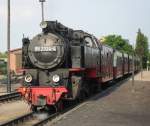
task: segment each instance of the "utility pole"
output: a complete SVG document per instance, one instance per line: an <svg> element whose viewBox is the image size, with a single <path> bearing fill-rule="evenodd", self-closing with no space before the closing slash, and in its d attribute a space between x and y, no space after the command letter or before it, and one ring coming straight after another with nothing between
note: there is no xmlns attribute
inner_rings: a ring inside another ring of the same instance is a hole
<svg viewBox="0 0 150 126"><path fill-rule="evenodd" d="M134 75L135 68L134 65L135 65L134 61L135 57L134 59L134 55L133 53L132 62L133 67L132 74L132 92L135 92L135 83L134 80L135 82L134 77L135 73Z"/></svg>
<svg viewBox="0 0 150 126"><path fill-rule="evenodd" d="M10 93L11 91L11 82L10 67L10 15L11 17L10 12L10 0L7 0L7 9L8 7L7 14L7 92Z"/></svg>
<svg viewBox="0 0 150 126"><path fill-rule="evenodd" d="M142 55L140 59L141 59L140 65L141 67L141 81L143 77L143 63L142 59L143 61Z"/></svg>
<svg viewBox="0 0 150 126"><path fill-rule="evenodd" d="M39 0L40 3L41 1L41 5L42 15L42 21L44 21L44 4L45 0Z"/></svg>
<svg viewBox="0 0 150 126"><path fill-rule="evenodd" d="M133 66L132 75L132 91L134 94L135 90L135 79L134 81L135 72L134 74L135 68L135 61L134 63L135 59L135 53L133 51L132 62L132 68ZM133 50L135 50L135 46L133 42Z"/></svg>

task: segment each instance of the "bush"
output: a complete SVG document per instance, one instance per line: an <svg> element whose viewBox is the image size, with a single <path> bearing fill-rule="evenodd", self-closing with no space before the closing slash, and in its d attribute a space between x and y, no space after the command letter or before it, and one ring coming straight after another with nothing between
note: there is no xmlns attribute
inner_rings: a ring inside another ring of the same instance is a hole
<svg viewBox="0 0 150 126"><path fill-rule="evenodd" d="M7 65L5 64L0 64L0 74L5 74L3 75L7 74Z"/></svg>

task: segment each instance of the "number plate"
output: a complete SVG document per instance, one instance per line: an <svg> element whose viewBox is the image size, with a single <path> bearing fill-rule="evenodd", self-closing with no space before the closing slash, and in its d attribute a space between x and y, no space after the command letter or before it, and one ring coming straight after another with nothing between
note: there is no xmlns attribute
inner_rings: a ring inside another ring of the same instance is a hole
<svg viewBox="0 0 150 126"><path fill-rule="evenodd" d="M57 51L56 46L48 47L42 47L36 46L34 49L35 52L53 52Z"/></svg>

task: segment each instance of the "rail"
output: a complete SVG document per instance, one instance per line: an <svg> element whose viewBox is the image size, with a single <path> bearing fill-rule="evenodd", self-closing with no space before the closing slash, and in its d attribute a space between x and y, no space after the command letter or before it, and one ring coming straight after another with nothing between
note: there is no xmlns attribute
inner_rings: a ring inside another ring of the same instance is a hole
<svg viewBox="0 0 150 126"><path fill-rule="evenodd" d="M0 103L7 101L16 99L21 98L21 95L17 92L13 92L13 93L2 95L0 97Z"/></svg>
<svg viewBox="0 0 150 126"><path fill-rule="evenodd" d="M26 120L31 119L32 115L33 117L33 112L26 114L22 116L12 120L5 123L1 124L1 126L13 126L25 121Z"/></svg>

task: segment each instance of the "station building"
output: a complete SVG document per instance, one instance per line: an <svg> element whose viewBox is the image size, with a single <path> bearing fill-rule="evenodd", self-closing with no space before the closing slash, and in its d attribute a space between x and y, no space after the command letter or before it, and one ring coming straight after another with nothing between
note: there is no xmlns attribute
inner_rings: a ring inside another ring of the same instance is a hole
<svg viewBox="0 0 150 126"><path fill-rule="evenodd" d="M22 68L22 49L20 48L16 48L18 49L11 50L10 53L10 69L12 73L17 74L21 73L22 71L21 72Z"/></svg>

